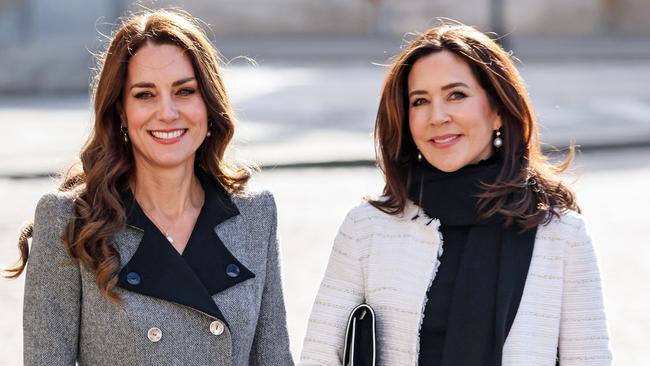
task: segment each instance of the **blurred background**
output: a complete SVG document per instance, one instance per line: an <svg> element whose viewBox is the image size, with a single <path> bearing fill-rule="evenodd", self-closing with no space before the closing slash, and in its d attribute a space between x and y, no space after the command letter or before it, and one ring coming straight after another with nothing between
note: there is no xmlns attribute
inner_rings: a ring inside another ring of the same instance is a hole
<svg viewBox="0 0 650 366"><path fill-rule="evenodd" d="M4 136L0 149L0 264L11 264L17 257L16 245L20 224L31 219L39 196L56 188L55 174L70 164L88 134L92 121L88 87L94 65L92 53L100 51L121 15L144 9L176 5L205 21L211 39L224 57L224 76L240 121L233 153L239 158L258 162L262 168L252 182L273 191L278 202L285 295L294 358L298 358L311 306L331 249L331 242L346 212L365 196L381 193L382 177L374 165L372 130L379 96L389 60L412 35L438 23L437 18L450 18L500 35L505 49L512 50L535 105L546 150L563 149L574 141L581 150L566 180L574 185L599 254L616 365L647 365L650 338L649 286L650 274L650 213L650 0L407 0L399 1L377 0L203 0L138 2L123 0L0 0L0 127ZM22 365L22 291L24 278L13 281L0 280L0 365Z"/></svg>

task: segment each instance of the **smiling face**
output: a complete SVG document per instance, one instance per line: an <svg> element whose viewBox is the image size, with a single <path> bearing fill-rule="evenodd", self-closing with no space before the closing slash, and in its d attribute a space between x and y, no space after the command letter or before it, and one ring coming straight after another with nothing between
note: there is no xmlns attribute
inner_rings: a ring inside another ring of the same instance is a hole
<svg viewBox="0 0 650 366"><path fill-rule="evenodd" d="M489 101L487 94L474 76L470 67L463 59L449 51L438 51L418 59L414 64L408 77L409 128L416 146L426 160L437 169L447 172L452 172L470 164L474 164L491 156L493 152L492 140L494 131L501 126L501 120L496 110Z"/></svg>
<svg viewBox="0 0 650 366"><path fill-rule="evenodd" d="M136 166L157 169L166 169L186 165L193 166L196 151L206 137L208 116L205 102L198 88L198 84L190 58L177 46L165 44L160 45L144 44L129 61L122 102L124 123L128 129L128 135L132 144Z"/></svg>

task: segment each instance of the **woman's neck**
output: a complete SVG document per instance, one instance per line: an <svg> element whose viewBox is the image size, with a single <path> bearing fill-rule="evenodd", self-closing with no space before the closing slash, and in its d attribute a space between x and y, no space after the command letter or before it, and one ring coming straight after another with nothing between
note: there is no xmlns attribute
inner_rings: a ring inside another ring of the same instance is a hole
<svg viewBox="0 0 650 366"><path fill-rule="evenodd" d="M199 209L203 206L204 193L200 183L194 172L193 166L188 165L180 167L169 169L152 168L147 166L136 166L134 178L130 183L130 186L135 198L138 202L145 210L150 212L154 211L167 218L174 219L179 217L188 210Z"/></svg>

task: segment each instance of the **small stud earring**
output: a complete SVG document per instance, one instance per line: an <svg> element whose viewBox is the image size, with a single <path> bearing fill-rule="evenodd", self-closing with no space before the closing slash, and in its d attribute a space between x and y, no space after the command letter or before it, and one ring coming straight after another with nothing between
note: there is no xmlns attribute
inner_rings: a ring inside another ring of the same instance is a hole
<svg viewBox="0 0 650 366"><path fill-rule="evenodd" d="M423 158L421 152L418 151L417 157L417 161L420 162L422 162Z"/></svg>
<svg viewBox="0 0 650 366"><path fill-rule="evenodd" d="M212 121L208 121L208 130L206 136L206 137L210 137L211 135Z"/></svg>
<svg viewBox="0 0 650 366"><path fill-rule="evenodd" d="M128 129L123 125L121 125L120 129L123 135L124 142L127 143L128 143Z"/></svg>
<svg viewBox="0 0 650 366"><path fill-rule="evenodd" d="M496 132L496 136L493 141L493 143L494 147L499 148L503 145L503 139L499 136L501 136L501 133L499 129L497 129Z"/></svg>

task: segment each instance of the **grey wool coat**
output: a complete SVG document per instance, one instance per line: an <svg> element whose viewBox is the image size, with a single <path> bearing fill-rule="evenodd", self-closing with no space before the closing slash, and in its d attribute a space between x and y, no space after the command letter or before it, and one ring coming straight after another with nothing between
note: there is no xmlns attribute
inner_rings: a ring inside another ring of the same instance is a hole
<svg viewBox="0 0 650 366"><path fill-rule="evenodd" d="M243 198L226 196L226 206L233 210L225 216L215 207L224 204L216 197L209 198L207 190L205 204L196 226L218 224L207 227L215 243L206 250L191 249L192 237L182 255L170 252L162 245L161 234L145 223L141 212L116 235L114 244L120 255L121 268L117 290L123 300L121 304L112 303L101 295L95 283L95 276L70 257L60 239L73 210L72 197L62 193L44 195L37 205L31 251L26 271L23 324L25 365L136 365L293 365L289 349L285 309L281 285L276 228L276 206L272 195L267 192L251 194ZM203 263L203 272L188 270L191 260ZM224 277L215 281L212 277Z"/></svg>

